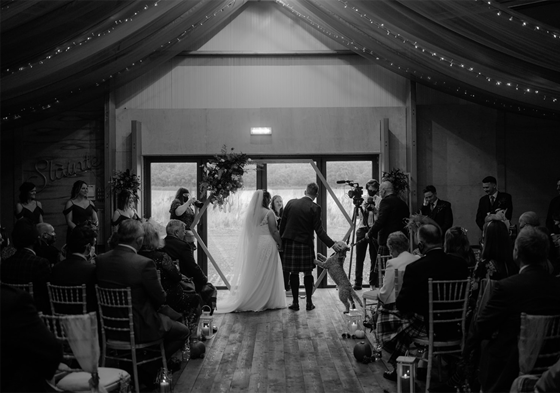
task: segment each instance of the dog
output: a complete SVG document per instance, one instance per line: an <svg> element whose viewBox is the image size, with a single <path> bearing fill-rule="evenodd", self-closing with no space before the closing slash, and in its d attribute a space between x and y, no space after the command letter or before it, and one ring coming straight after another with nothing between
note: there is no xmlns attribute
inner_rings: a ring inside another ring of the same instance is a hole
<svg viewBox="0 0 560 393"><path fill-rule="evenodd" d="M344 313L348 313L350 309L351 304L353 309L355 306L354 299L362 308L363 306L361 299L354 290L343 267L346 255L346 251L335 253L328 258L318 252L317 257L319 259L314 259L314 263L321 268L326 269L331 277L338 287L339 298L346 308Z"/></svg>

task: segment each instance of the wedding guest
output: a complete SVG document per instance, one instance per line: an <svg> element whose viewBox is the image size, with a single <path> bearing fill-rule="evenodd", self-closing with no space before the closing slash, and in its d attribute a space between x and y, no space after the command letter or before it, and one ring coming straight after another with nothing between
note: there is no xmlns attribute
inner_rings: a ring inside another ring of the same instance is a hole
<svg viewBox="0 0 560 393"><path fill-rule="evenodd" d="M51 267L58 263L60 259L60 250L55 247L54 244L56 241L56 235L54 227L51 225L45 222L37 224L37 228L39 236L38 240L34 247L34 251L36 252L37 256L48 259Z"/></svg>
<svg viewBox="0 0 560 393"><path fill-rule="evenodd" d="M281 195L273 195L270 207L274 213L276 218L276 223L278 231L279 230L281 222L283 211L283 201ZM290 272L288 271L283 271L283 275L285 291L287 296L292 296L290 289L290 284L289 280ZM283 260L284 253L282 249L280 249L279 252L281 260Z"/></svg>
<svg viewBox="0 0 560 393"><path fill-rule="evenodd" d="M540 226L540 221L536 213L532 211L529 211L522 213L519 218L519 230L520 230L527 225L531 226L536 227Z"/></svg>
<svg viewBox="0 0 560 393"><path fill-rule="evenodd" d="M92 201L88 199L88 194L89 188L87 183L82 180L78 180L73 185L70 198L66 204L63 212L66 218L68 228L67 232L66 241L67 243L71 231L78 225L90 221L88 222L96 228L98 225L97 209Z"/></svg>
<svg viewBox="0 0 560 393"><path fill-rule="evenodd" d="M486 195L480 198L476 215L476 222L479 228L483 231L483 224L491 220L496 220L497 218L510 221L512 217L513 208L511 195L507 193L498 191L496 178L492 176L487 176L482 181L483 189Z"/></svg>
<svg viewBox="0 0 560 393"><path fill-rule="evenodd" d="M71 233L67 245L67 257L53 267L51 279L51 283L55 285L68 286L76 286L86 284L86 299L88 312L97 311L97 305L95 288L96 280L96 265L92 263L91 255L96 243L97 233L92 227L85 225L81 225L74 228ZM66 312L69 314L78 314L82 311L76 312L76 308L68 307L57 312Z"/></svg>
<svg viewBox="0 0 560 393"><path fill-rule="evenodd" d="M553 198L550 202L547 214L546 221L546 226L551 234L555 234L560 235L560 182L560 178L558 178L556 184L556 189L559 194ZM558 238L560 244L560 236Z"/></svg>
<svg viewBox="0 0 560 393"><path fill-rule="evenodd" d="M458 226L449 228L445 233L444 240L444 250L446 253L458 256L465 260L470 268L474 268L476 264L476 258L473 249L471 248L466 229Z"/></svg>
<svg viewBox="0 0 560 393"><path fill-rule="evenodd" d="M512 255L512 246L508 228L500 221L488 221L484 226L483 239L483 245L480 259L475 268L474 275L475 279L488 278L494 280L500 280L518 273L519 267L514 263Z"/></svg>
<svg viewBox="0 0 560 393"><path fill-rule="evenodd" d="M19 202L16 204L15 213L17 219L26 218L35 224L42 223L43 221L42 203L36 200L36 193L37 193L35 184L31 182L24 182L20 187Z"/></svg>
<svg viewBox="0 0 560 393"><path fill-rule="evenodd" d="M424 202L421 208L421 214L430 217L436 222L437 222L441 229L444 235L450 227L451 228L453 224L453 216L451 203L440 199L438 197L436 189L433 185L428 185L423 189L424 197Z"/></svg>
<svg viewBox="0 0 560 393"><path fill-rule="evenodd" d="M1 262L0 267L0 280L5 283L22 284L27 284L32 281L35 303L40 312L50 313L50 306L46 284L50 280L51 274L51 268L48 260L37 256L33 248L37 241L38 237L38 233L35 224L26 219L21 219L16 222L12 233L12 237L14 245L17 250L15 254Z"/></svg>
<svg viewBox="0 0 560 393"><path fill-rule="evenodd" d="M117 232L119 226L121 222L128 219L141 220L134 206L135 202L135 198L132 192L128 190L122 190L117 197L117 207L113 214L111 222L111 226L113 227L113 232Z"/></svg>

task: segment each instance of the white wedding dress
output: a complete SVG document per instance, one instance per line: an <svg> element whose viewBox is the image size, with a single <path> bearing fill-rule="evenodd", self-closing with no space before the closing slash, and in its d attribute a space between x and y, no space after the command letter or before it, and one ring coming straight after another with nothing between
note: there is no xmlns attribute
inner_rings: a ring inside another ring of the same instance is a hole
<svg viewBox="0 0 560 393"><path fill-rule="evenodd" d="M243 230L241 232L234 268L230 291L223 299L218 299L216 313L225 313L245 311L261 311L269 309L287 308L281 263L276 243L270 232L268 220L274 220L274 226L276 223L274 213L271 211L263 217L262 200L262 190L258 190L254 195L249 206Z"/></svg>

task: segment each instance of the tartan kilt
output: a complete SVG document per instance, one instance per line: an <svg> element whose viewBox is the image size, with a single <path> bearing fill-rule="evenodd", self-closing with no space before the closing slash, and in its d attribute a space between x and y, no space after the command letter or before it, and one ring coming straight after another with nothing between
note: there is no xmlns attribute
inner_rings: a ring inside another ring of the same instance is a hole
<svg viewBox="0 0 560 393"><path fill-rule="evenodd" d="M315 256L314 247L288 239L282 239L284 253L282 263L283 269L284 271L295 272L311 272L316 266L314 263Z"/></svg>
<svg viewBox="0 0 560 393"><path fill-rule="evenodd" d="M409 336L414 337L422 336L427 334L424 318L418 314L413 314L410 319L404 318L402 314L397 310L389 310L381 308L378 311L379 314L376 328L377 336L379 341L384 344L392 340L404 330Z"/></svg>

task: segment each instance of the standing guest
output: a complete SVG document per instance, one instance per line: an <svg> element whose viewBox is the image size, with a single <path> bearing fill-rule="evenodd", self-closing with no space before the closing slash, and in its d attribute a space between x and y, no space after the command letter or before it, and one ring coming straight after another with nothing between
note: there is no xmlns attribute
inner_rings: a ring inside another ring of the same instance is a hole
<svg viewBox="0 0 560 393"><path fill-rule="evenodd" d="M389 181L382 181L379 192L382 199L380 205L377 219L366 235L366 239L377 238L379 246L378 253L381 255L388 255L387 240L389 234L398 231L404 231L406 226L405 220L410 216L408 205L394 192L394 185Z"/></svg>
<svg viewBox="0 0 560 393"><path fill-rule="evenodd" d="M117 201L117 208L114 212L112 219L111 224L113 228L113 232L117 232L119 224L123 221L128 219L141 220L134 206L135 200L134 196L131 191L127 190L123 190L118 194Z"/></svg>
<svg viewBox="0 0 560 393"><path fill-rule="evenodd" d="M88 222L96 228L98 225L97 209L92 201L88 199L88 194L89 188L87 183L82 180L78 180L73 185L70 198L65 205L64 213L68 227L66 242L68 242L69 236L72 230L78 225L90 221Z"/></svg>
<svg viewBox="0 0 560 393"><path fill-rule="evenodd" d="M35 303L39 310L45 313L49 313L50 307L46 284L50 280L51 274L51 270L48 259L38 257L33 249L38 239L38 233L35 224L26 219L21 219L16 222L12 234L14 245L17 250L14 255L2 261L0 268L0 280L5 283L12 284L24 284L33 283L33 288Z"/></svg>
<svg viewBox="0 0 560 393"><path fill-rule="evenodd" d="M181 273L169 255L161 250L162 242L156 229L150 221L147 221L142 224L144 231L144 237L142 247L138 254L154 261L157 269L160 273L160 280L163 288L166 292L166 301L168 305L176 311L190 317L197 315L199 307L201 306L201 297L194 291L191 293L185 291L182 285L185 277Z"/></svg>
<svg viewBox="0 0 560 393"><path fill-rule="evenodd" d="M216 288L209 282L207 277L195 260L192 247L186 240L186 226L184 222L173 219L166 225L166 231L167 235L164 239L165 243L162 250L171 257L172 260L178 260L181 273L194 281L196 291L202 298L204 304L210 306L212 311L216 308L217 294Z"/></svg>
<svg viewBox="0 0 560 393"><path fill-rule="evenodd" d="M474 275L475 279L488 278L494 280L500 280L518 273L519 268L513 260L512 247L508 229L502 222L493 220L486 223L484 227L483 238L483 244L480 261L475 268Z"/></svg>
<svg viewBox="0 0 560 393"><path fill-rule="evenodd" d="M476 264L476 258L473 249L471 248L466 229L458 226L449 228L445 233L444 240L444 252L458 256L465 260L470 268L474 268Z"/></svg>
<svg viewBox="0 0 560 393"><path fill-rule="evenodd" d="M273 195L270 207L274 213L276 218L276 223L278 231L280 228L281 220L283 212L283 201L281 195ZM283 275L285 291L287 296L292 296L290 289L290 285L289 280L290 273L283 270ZM283 260L284 253L282 249L279 249L280 259Z"/></svg>
<svg viewBox="0 0 560 393"><path fill-rule="evenodd" d="M92 251L96 243L97 233L92 227L85 225L81 225L74 228L71 233L67 245L67 257L53 267L51 279L51 283L55 285L68 286L76 286L86 284L86 292L87 312L97 311L96 292L95 294L96 275L95 271L96 265L92 263L91 256ZM75 306L67 306L62 309L62 313L75 314L81 313L81 310L76 310Z"/></svg>
<svg viewBox="0 0 560 393"><path fill-rule="evenodd" d="M479 378L482 392L502 392L509 391L513 381L519 374L518 338L520 330L520 314L523 312L534 315L553 315L560 314L560 281L546 272L543 267L548 254L549 242L547 234L541 229L528 226L522 229L516 239L512 257L520 264L520 273L496 282L492 294L485 307L481 311L475 324L473 333L467 341L465 350L467 354L479 347L484 340L481 353Z"/></svg>
<svg viewBox="0 0 560 393"><path fill-rule="evenodd" d="M379 182L375 179L370 179L366 184L366 189L368 194L363 203L358 210L358 218L359 226L356 232L356 265L354 290L362 290L363 268L367 250L369 245L369 253L371 262L369 276L369 282L370 288L378 286L378 282L375 276L375 263L377 255L378 244L376 239L370 238L366 239L366 235L374 223L377 218L379 205L381 201L379 194Z"/></svg>
<svg viewBox="0 0 560 393"><path fill-rule="evenodd" d="M445 234L449 228L451 228L453 224L453 216L451 203L440 199L438 197L436 189L433 185L429 185L423 189L424 197L424 202L421 210L421 214L432 218L440 227L443 234Z"/></svg>
<svg viewBox="0 0 560 393"><path fill-rule="evenodd" d="M170 212L170 218L171 220L175 219L181 221L185 224L185 240L193 250L196 249L195 244L195 236L190 228L195 218L195 211L193 207L202 207L202 203L198 201L195 196L191 197L188 189L184 188L179 188L171 205Z"/></svg>
<svg viewBox="0 0 560 393"><path fill-rule="evenodd" d="M131 288L134 323L134 331L138 344L157 340L163 337L166 355L169 360L175 352L182 347L189 334L188 328L184 325L159 312L160 308L166 301L166 294L159 281L155 264L152 260L137 254L143 245L144 231L141 222L134 220L125 220L120 225L117 233L119 242L114 249L97 257L97 266L96 273L98 285L105 288ZM153 370L154 376L144 372L139 373L152 383L157 370Z"/></svg>
<svg viewBox="0 0 560 393"><path fill-rule="evenodd" d="M555 234L560 235L560 178L558 178L556 184L556 189L559 194L552 199L549 205L546 220L546 226L551 234Z"/></svg>
<svg viewBox="0 0 560 393"><path fill-rule="evenodd" d="M342 242L335 243L323 229L321 214L321 207L314 202L318 194L318 187L316 183L309 183L306 188L304 197L290 200L284 209L280 227L280 232L284 253L283 270L290 272L290 285L294 302L288 307L295 311L299 311L299 273L304 272L304 284L307 302L306 309L311 310L315 309L312 299L314 284L312 272L315 267L314 232L323 243L337 251L341 251L346 245Z"/></svg>
<svg viewBox="0 0 560 393"><path fill-rule="evenodd" d="M386 371L383 376L387 379L396 381L396 359L404 354L415 337L426 334L426 326L429 316L429 306L428 283L429 278L436 280L459 280L468 278L469 274L466 262L462 258L444 253L442 245L442 236L438 225L430 224L425 224L418 229L417 236L419 240L418 248L424 256L416 261L409 264L406 268L401 289L396 301L397 313L396 317L401 322L390 321L389 327L398 331L393 335L392 342L394 349L388 361L395 368L391 371ZM447 325L439 327L435 333L437 338L441 340L455 338L459 332ZM381 337L392 334L391 330L385 333L385 327L378 323L378 333Z"/></svg>
<svg viewBox="0 0 560 393"><path fill-rule="evenodd" d="M37 256L48 259L51 267L59 262L60 252L54 245L56 241L56 235L54 227L51 225L45 222L37 224L37 229L39 236L38 240L34 247L34 251L36 252Z"/></svg>
<svg viewBox="0 0 560 393"><path fill-rule="evenodd" d="M62 345L48 329L41 319L30 295L23 291L2 283L0 295L1 346L0 357L0 392L41 392L54 391L48 386L47 381L52 379L63 357Z"/></svg>
<svg viewBox="0 0 560 393"><path fill-rule="evenodd" d="M482 181L483 189L486 195L480 198L476 215L476 223L482 231L484 223L489 221L498 219L511 221L513 208L511 195L507 193L498 191L496 178L492 176L487 176Z"/></svg>
<svg viewBox="0 0 560 393"><path fill-rule="evenodd" d="M17 219L26 218L35 224L42 223L43 221L42 203L36 200L36 186L30 182L24 182L20 187L19 202L16 204L15 213Z"/></svg>

